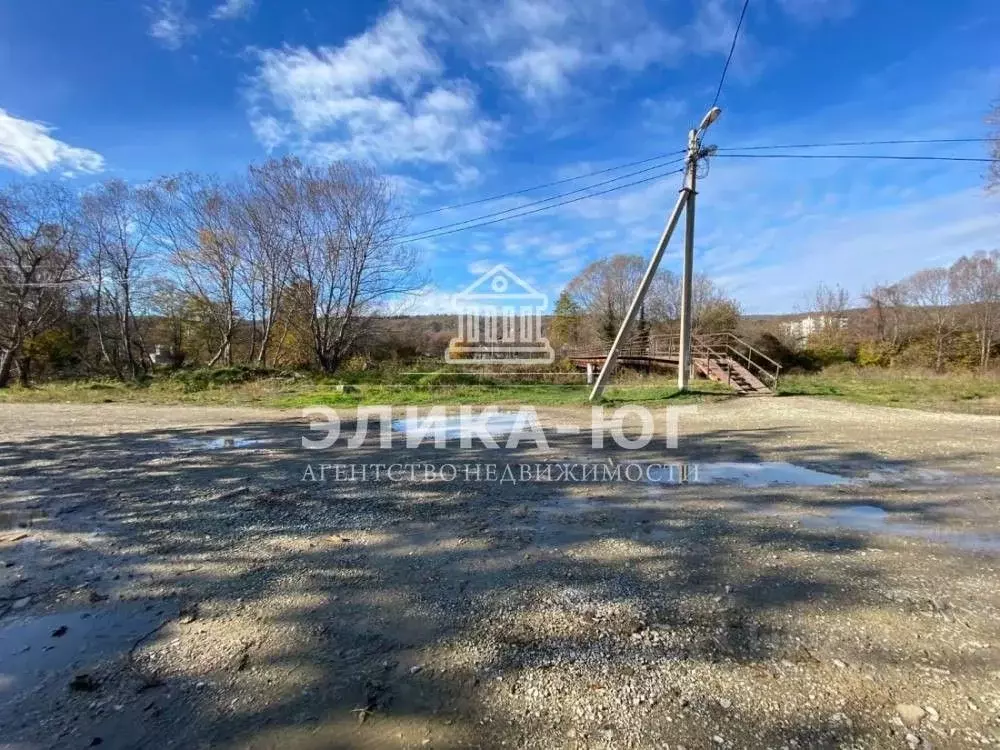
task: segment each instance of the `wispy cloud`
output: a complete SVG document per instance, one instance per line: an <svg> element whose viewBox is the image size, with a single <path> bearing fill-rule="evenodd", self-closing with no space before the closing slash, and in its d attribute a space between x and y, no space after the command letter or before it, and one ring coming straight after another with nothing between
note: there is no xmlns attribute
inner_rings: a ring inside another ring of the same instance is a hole
<svg viewBox="0 0 1000 750"><path fill-rule="evenodd" d="M566 95L577 81L593 73L614 68L634 72L655 64L675 63L684 46L679 35L652 17L641 0L620 0L616 2L575 2L571 0L508 0L487 6L471 5L461 0L410 0L403 5L408 12L431 23L454 39L465 56L498 71L508 86L529 101L539 103Z"/></svg>
<svg viewBox="0 0 1000 750"><path fill-rule="evenodd" d="M1000 231L1000 214L978 187L942 196L914 200L898 205L775 226L772 231L748 237L744 246L731 243L711 249L704 258L705 268L729 287L737 296L751 301L752 311L789 311L820 283L843 285L856 297L876 283L892 282L924 267L949 264L961 255L992 248ZM734 251L742 253L734 263L731 256Z"/></svg>
<svg viewBox="0 0 1000 750"><path fill-rule="evenodd" d="M583 88L600 97L609 93L599 74L613 72L612 81L627 81L627 75L658 66L677 66L690 56L726 55L738 14L732 0L704 0L691 15L668 18L662 8L650 9L644 0L577 2L573 0L505 0L488 6L460 0L397 0L367 30L337 46L269 48L258 53L259 64L250 88L248 113L255 136L268 149L284 147L320 158L364 158L385 164L400 163L446 164L475 177L470 160L491 152L500 141L502 124L482 113L478 88L466 78L475 72L483 86L515 93L540 113ZM756 48L748 33L741 46L743 56L755 56ZM245 6L246 0L226 0L225 7Z"/></svg>
<svg viewBox="0 0 1000 750"><path fill-rule="evenodd" d="M82 173L95 173L104 169L104 158L95 151L72 146L51 136L52 127L42 123L16 118L0 108L0 166L28 175L57 170L66 176Z"/></svg>
<svg viewBox="0 0 1000 750"><path fill-rule="evenodd" d="M445 77L443 62L427 43L425 25L396 9L381 17L373 28L335 48L324 47L314 50L300 47L266 50L260 53L260 63L251 92L251 122L259 139L270 148L286 144L321 158L366 158L380 163L413 162L459 164L464 156L486 152L499 127L480 112L475 88L466 79Z"/></svg>
<svg viewBox="0 0 1000 750"><path fill-rule="evenodd" d="M159 4L150 10L152 18L148 33L164 47L171 50L178 50L188 38L196 32L196 27L187 17L186 13L187 9L185 0L160 0Z"/></svg>
<svg viewBox="0 0 1000 750"><path fill-rule="evenodd" d="M428 315L454 314L456 309L453 303L453 296L460 289L452 290L443 290L433 286L426 286L414 292L404 295L397 300L393 306L394 314Z"/></svg>
<svg viewBox="0 0 1000 750"><path fill-rule="evenodd" d="M557 44L550 41L543 41L502 62L500 66L512 84L531 100L542 100L550 96L563 94L569 90L571 78L586 62L585 54L577 47L565 44Z"/></svg>
<svg viewBox="0 0 1000 750"><path fill-rule="evenodd" d="M253 9L255 4L255 0L225 0L216 6L211 14L211 18L218 20L234 20L247 17Z"/></svg>

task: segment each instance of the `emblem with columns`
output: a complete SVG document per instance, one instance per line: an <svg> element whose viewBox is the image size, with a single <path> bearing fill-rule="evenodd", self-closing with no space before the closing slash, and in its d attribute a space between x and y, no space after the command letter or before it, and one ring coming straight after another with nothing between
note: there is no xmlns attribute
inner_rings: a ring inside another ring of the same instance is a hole
<svg viewBox="0 0 1000 750"><path fill-rule="evenodd" d="M447 363L548 364L554 361L554 351L546 338L542 336L542 316L547 304L547 297L537 291L500 263L481 276L461 293L454 295L452 301L459 314L459 335L451 341L445 356Z"/></svg>

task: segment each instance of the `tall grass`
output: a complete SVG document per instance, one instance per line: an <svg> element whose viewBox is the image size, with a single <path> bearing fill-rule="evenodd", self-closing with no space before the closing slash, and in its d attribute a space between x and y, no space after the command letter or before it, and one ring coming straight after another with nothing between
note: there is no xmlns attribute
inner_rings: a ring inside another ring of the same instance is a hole
<svg viewBox="0 0 1000 750"><path fill-rule="evenodd" d="M846 365L838 365L824 369L821 373L783 376L779 384L779 395L807 395L837 398L862 403L910 408L988 414L1000 414L1000 377L995 374L980 375L968 372L937 373L921 369L900 370L896 369L868 368Z"/></svg>

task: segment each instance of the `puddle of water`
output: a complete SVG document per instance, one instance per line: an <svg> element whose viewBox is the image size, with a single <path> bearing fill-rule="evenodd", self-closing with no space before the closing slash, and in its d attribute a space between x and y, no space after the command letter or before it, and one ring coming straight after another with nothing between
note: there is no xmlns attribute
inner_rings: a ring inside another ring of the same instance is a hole
<svg viewBox="0 0 1000 750"><path fill-rule="evenodd" d="M37 682L46 672L65 672L67 683L74 673L84 671L102 658L127 651L136 640L176 613L176 607L168 603L152 605L126 605L83 611L78 611L21 619L0 628L0 693L32 690L31 682Z"/></svg>
<svg viewBox="0 0 1000 750"><path fill-rule="evenodd" d="M265 441L259 439L247 438L220 437L218 438L178 438L170 440L171 445L186 450L216 450L250 448L259 445Z"/></svg>
<svg viewBox="0 0 1000 750"><path fill-rule="evenodd" d="M858 528L881 528L887 524L889 517L887 511L877 506L867 505L855 505L837 509L830 513L830 519L837 523Z"/></svg>
<svg viewBox="0 0 1000 750"><path fill-rule="evenodd" d="M972 551L1000 552L1000 536L971 533L928 525L894 521L886 510L877 506L865 505L854 505L837 508L822 516L806 515L799 519L804 527L815 529L837 529L922 539Z"/></svg>
<svg viewBox="0 0 1000 750"><path fill-rule="evenodd" d="M673 484L687 483L694 484L737 484L747 487L764 487L774 485L816 486L831 486L850 483L852 479L838 475L814 470L784 462L707 462L665 466L660 479L660 483Z"/></svg>
<svg viewBox="0 0 1000 750"><path fill-rule="evenodd" d="M875 484L895 485L902 484L935 484L977 481L977 477L959 477L952 473L936 469L902 468L882 466L866 475L865 480L870 483Z"/></svg>
<svg viewBox="0 0 1000 750"><path fill-rule="evenodd" d="M530 415L517 412L484 412L477 414L467 414L440 416L429 416L422 418L393 420L392 425L393 430L408 435L416 435L423 434L427 440L441 439L446 440L460 439L466 437L474 439L483 434L495 437L508 435L515 431L525 431L537 429L538 425Z"/></svg>

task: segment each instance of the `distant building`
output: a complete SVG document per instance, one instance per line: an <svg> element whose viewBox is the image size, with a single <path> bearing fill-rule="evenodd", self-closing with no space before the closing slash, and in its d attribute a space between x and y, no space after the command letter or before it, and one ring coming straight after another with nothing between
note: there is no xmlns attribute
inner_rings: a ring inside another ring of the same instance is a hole
<svg viewBox="0 0 1000 750"><path fill-rule="evenodd" d="M173 353L171 349L168 345L163 345L159 344L155 346L154 352L150 354L150 360L154 366L158 366L169 365L173 363Z"/></svg>
<svg viewBox="0 0 1000 750"><path fill-rule="evenodd" d="M848 318L822 315L815 316L810 315L798 320L790 321L781 324L786 334L800 345L805 345L811 335L830 329L845 329L848 325Z"/></svg>

